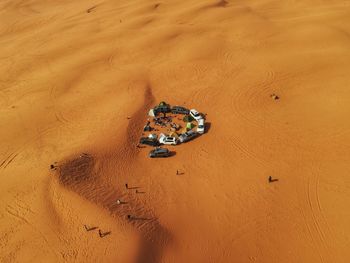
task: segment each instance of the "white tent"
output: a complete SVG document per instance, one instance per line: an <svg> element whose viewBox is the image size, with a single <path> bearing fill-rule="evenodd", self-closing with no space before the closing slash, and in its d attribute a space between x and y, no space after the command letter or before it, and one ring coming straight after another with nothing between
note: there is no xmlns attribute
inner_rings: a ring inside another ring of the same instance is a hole
<svg viewBox="0 0 350 263"><path fill-rule="evenodd" d="M148 115L152 117L155 117L154 109L150 109Z"/></svg>
<svg viewBox="0 0 350 263"><path fill-rule="evenodd" d="M157 134L149 134L148 138L149 137L151 139L157 139Z"/></svg>

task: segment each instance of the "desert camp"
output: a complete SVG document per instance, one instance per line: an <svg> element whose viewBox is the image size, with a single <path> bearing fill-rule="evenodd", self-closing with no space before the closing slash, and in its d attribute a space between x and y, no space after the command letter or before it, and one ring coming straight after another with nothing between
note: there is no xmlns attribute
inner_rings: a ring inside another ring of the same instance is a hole
<svg viewBox="0 0 350 263"><path fill-rule="evenodd" d="M158 147L149 153L150 158L161 157L169 157L173 153L164 148L160 149L160 145L175 145L189 141L197 137L205 132L205 127L203 114L198 113L195 109L189 110L181 106L173 106L171 109L170 105L163 101L149 111L149 117L145 126L144 127L142 135L147 137L141 137L137 147L140 148L140 145L148 145ZM192 130L197 126L197 130ZM152 132L147 135L146 132Z"/></svg>
<svg viewBox="0 0 350 263"><path fill-rule="evenodd" d="M327 1L323 0L171 0L166 1L118 0L0 0L0 263L31 262L72 263L348 263L350 258L350 176L350 102L350 3L346 0Z"/></svg>

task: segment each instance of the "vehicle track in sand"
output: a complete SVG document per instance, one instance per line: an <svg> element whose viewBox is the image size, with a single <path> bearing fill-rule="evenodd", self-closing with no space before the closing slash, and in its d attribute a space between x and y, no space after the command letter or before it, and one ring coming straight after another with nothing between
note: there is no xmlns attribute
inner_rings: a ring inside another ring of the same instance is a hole
<svg viewBox="0 0 350 263"><path fill-rule="evenodd" d="M22 205L17 202L16 201L14 205L7 205L6 210L7 214L11 216L25 224L25 225L29 227L42 238L51 252L56 255L59 255L59 253L46 237L44 233L40 230L40 228L35 226L35 223L31 222L27 217L28 212L29 213L33 214L33 211L28 207L26 207Z"/></svg>
<svg viewBox="0 0 350 263"><path fill-rule="evenodd" d="M42 140L43 136L46 136L53 132L57 129L57 125L52 125L50 126L45 127L47 128L41 130L37 129L33 136L21 144L21 146L17 147L9 148L6 152L2 154L4 156L1 160L0 158L0 173L1 175L1 170L4 170L14 163L15 163L15 161L19 159L23 162L23 156L24 156L31 153L28 146L29 145L36 142L40 140ZM35 150L36 152L38 149L37 147L36 149L32 149L31 151ZM0 157L1 158L1 154Z"/></svg>
<svg viewBox="0 0 350 263"><path fill-rule="evenodd" d="M13 160L17 157L19 153L14 152L10 154L0 163L0 168L6 169L7 166L10 165Z"/></svg>
<svg viewBox="0 0 350 263"><path fill-rule="evenodd" d="M57 121L62 124L64 125L70 123L70 121L66 118L64 113L59 108L57 105L57 102L56 97L58 96L56 93L56 91L57 87L53 85L50 90L50 94L51 104L53 107L54 114Z"/></svg>
<svg viewBox="0 0 350 263"><path fill-rule="evenodd" d="M22 34L26 33L34 28L45 28L49 26L54 20L56 17L57 19L56 15L45 17L39 14L38 15L33 13L32 13L28 15L31 16L36 16L36 17L35 21L34 19L28 20L29 19L23 20L18 20L10 24L0 32L1 35L6 35L10 37L14 37L18 34Z"/></svg>
<svg viewBox="0 0 350 263"><path fill-rule="evenodd" d="M273 71L267 71L263 77L262 81L259 83L249 85L245 88L235 89L235 92L231 96L231 110L232 114L236 116L240 121L242 121L250 126L259 128L262 124L261 120L264 119L254 112L258 108L264 107L263 101L268 99L269 93L268 91L271 90L271 85L275 83L276 77L276 73Z"/></svg>
<svg viewBox="0 0 350 263"><path fill-rule="evenodd" d="M244 156L252 160L254 164L258 164L261 167L267 168L271 167L271 164L263 159L258 155L255 153L254 149L250 149L247 145L238 138L233 136L231 136L228 138L228 142L232 149L235 149L241 155L239 156Z"/></svg>
<svg viewBox="0 0 350 263"><path fill-rule="evenodd" d="M234 93L231 93L231 111L240 121L253 128L265 129L267 128L277 134L283 134L286 128L284 119L281 120L274 118L271 120L270 116L274 116L275 110L277 110L279 103L283 103L283 97L280 97L280 100L273 100L270 95L276 93L279 96L285 92L284 87L284 83L289 81L298 82L299 80L298 73L289 73L277 72L271 69L264 72L260 82L248 85L244 88L237 89ZM267 64L266 68L269 68ZM271 124L273 119L273 125Z"/></svg>
<svg viewBox="0 0 350 263"><path fill-rule="evenodd" d="M301 205L309 210L301 210L310 237L313 241L313 243L318 254L321 262L334 262L335 257L332 248L332 243L336 239L332 230L324 213L320 196L319 192L320 184L320 175L321 171L320 164L316 161L311 161L311 166L310 174L302 177L304 188L304 192L298 194L299 198L299 202L307 202L307 205ZM317 154L322 154L319 149L314 149Z"/></svg>

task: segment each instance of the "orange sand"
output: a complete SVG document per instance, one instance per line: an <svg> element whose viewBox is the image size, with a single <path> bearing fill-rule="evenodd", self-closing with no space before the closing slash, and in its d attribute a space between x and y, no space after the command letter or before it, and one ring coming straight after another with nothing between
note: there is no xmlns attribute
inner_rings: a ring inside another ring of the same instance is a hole
<svg viewBox="0 0 350 263"><path fill-rule="evenodd" d="M350 86L350 5L348 1L290 1L249 0L227 1L206 0L202 1L76 1L2 0L0 8L0 262L154 262L195 263L216 262L336 263L349 262L350 254L350 178L350 121ZM149 108L162 100L207 112L208 133L189 143L173 147L177 154L169 159L154 160L146 157L150 148L140 149L136 147ZM84 224L111 234L100 239L97 230L85 231ZM139 194L124 188L125 182L145 193ZM60 171L51 172L48 165L57 161ZM269 184L266 179L271 175L280 181ZM128 203L119 206L114 203L118 197ZM142 219L126 221L127 213ZM274 93L280 96L278 101L269 96ZM176 170L184 171L184 175L176 175ZM88 157L78 157L83 152L88 153Z"/></svg>

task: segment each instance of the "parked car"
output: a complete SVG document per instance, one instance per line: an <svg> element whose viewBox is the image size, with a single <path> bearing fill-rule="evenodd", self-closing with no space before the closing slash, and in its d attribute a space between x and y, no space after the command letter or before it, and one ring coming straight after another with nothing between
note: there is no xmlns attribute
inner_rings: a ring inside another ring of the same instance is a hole
<svg viewBox="0 0 350 263"><path fill-rule="evenodd" d="M149 157L151 158L168 157L170 156L170 152L167 148L163 148L157 147L156 148L150 151L149 153Z"/></svg>
<svg viewBox="0 0 350 263"><path fill-rule="evenodd" d="M181 143L189 141L198 136L198 133L192 130L189 131L184 133L179 136L179 140Z"/></svg>
<svg viewBox="0 0 350 263"><path fill-rule="evenodd" d="M182 114L187 115L189 114L189 110L187 108L180 106L173 106L171 110L172 113L175 114Z"/></svg>
<svg viewBox="0 0 350 263"><path fill-rule="evenodd" d="M199 119L198 122L197 129L197 133L202 134L205 132L205 126L204 119Z"/></svg>
<svg viewBox="0 0 350 263"><path fill-rule="evenodd" d="M203 119L203 118L200 113L196 110L195 109L191 109L190 112L190 116L191 116L197 121L201 119Z"/></svg>
<svg viewBox="0 0 350 263"><path fill-rule="evenodd" d="M159 143L156 138L142 137L141 139L140 137L140 142L138 143L147 145L152 146L159 146Z"/></svg>
<svg viewBox="0 0 350 263"><path fill-rule="evenodd" d="M162 133L161 133L159 137L159 143L161 144L172 145L176 145L177 143L177 139L174 137L167 136Z"/></svg>

